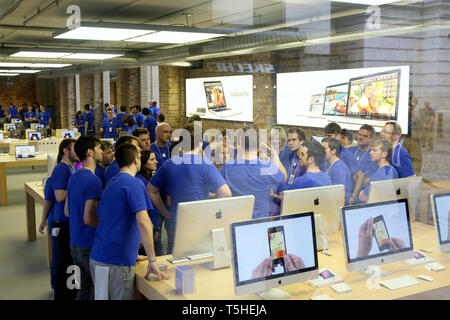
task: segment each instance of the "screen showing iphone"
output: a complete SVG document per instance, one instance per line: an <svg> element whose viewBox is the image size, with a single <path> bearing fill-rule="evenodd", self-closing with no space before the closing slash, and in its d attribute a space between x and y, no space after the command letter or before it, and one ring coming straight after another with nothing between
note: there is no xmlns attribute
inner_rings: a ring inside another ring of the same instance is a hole
<svg viewBox="0 0 450 320"><path fill-rule="evenodd" d="M379 216L375 217L373 221L374 231L375 237L380 251L382 251L389 248L389 242L388 244L389 236L385 223L384 219L382 215Z"/></svg>
<svg viewBox="0 0 450 320"><path fill-rule="evenodd" d="M287 254L285 241L284 228L283 226L274 227L268 228L268 234L270 254L273 262L272 274L277 274L286 272L285 265L283 257Z"/></svg>

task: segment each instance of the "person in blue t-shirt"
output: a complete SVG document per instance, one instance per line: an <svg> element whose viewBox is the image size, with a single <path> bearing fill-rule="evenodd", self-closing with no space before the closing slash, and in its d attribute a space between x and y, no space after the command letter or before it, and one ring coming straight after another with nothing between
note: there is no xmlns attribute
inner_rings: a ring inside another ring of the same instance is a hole
<svg viewBox="0 0 450 320"><path fill-rule="evenodd" d="M325 150L325 157L329 165L326 173L328 174L331 180L332 185L338 185L340 184L344 185L345 191L345 205L348 205L352 190L351 188L352 184L350 172L344 162L339 158L341 145L339 141L333 138L324 138L322 141L322 145Z"/></svg>
<svg viewBox="0 0 450 320"><path fill-rule="evenodd" d="M143 128L135 128L132 133L132 135L139 139L141 149L144 150L150 150L150 142L149 133L147 129Z"/></svg>
<svg viewBox="0 0 450 320"><path fill-rule="evenodd" d="M215 193L216 198L231 197L231 191L223 178L215 166L208 160L200 156L202 148L202 141L197 142L194 138L194 125L186 125L184 128L184 133L183 137L189 137L186 142L184 140L179 144L183 149L183 154L168 160L157 170L147 186L152 202L158 210L165 218L165 226L168 236L168 244L167 255L172 253L176 222L177 206L180 202L203 200L209 199L209 193ZM160 190L167 190L171 198L170 213L163 203L160 194Z"/></svg>
<svg viewBox="0 0 450 320"><path fill-rule="evenodd" d="M294 179L305 174L306 170L301 164L300 158L299 156L300 150L303 145L305 141L305 135L303 131L298 128L293 128L288 131L288 145L289 149L293 152L292 156L290 158L290 162L288 167L286 167L287 175L287 184L290 185L293 183Z"/></svg>
<svg viewBox="0 0 450 320"><path fill-rule="evenodd" d="M46 108L44 105L40 105L39 107L40 111L38 115L38 122L46 127L51 127L52 119L51 115L47 110L46 112Z"/></svg>
<svg viewBox="0 0 450 320"><path fill-rule="evenodd" d="M255 196L255 201L252 218L255 219L269 216L272 208L272 200L270 196L270 191L278 189L278 186L286 181L286 171L284 167L281 163L276 153L271 153L272 157L271 162L258 158L258 147L257 138L255 144L251 143L250 138L247 134L244 139L244 146L245 153L243 158L229 161L224 164L221 169L221 173L230 189L233 196L238 196L251 195Z"/></svg>
<svg viewBox="0 0 450 320"><path fill-rule="evenodd" d="M103 152L100 145L100 139L92 136L83 136L78 139L74 146L75 151L78 157L82 162L82 167L70 177L67 188L67 197L65 209L65 215L69 217L70 231L70 241L71 253L74 264L80 268L80 288L77 293L76 300L91 300L93 297L93 283L91 277L89 263L89 259L96 229L99 220L96 214L97 205L102 196L102 182L95 174L95 170L98 163L102 162L102 158Z"/></svg>
<svg viewBox="0 0 450 320"><path fill-rule="evenodd" d="M122 129L122 131L127 131L127 127L122 121L122 120L125 116L129 116L130 115L126 112L127 108L127 107L123 105L121 106L120 107L120 112L116 114L116 118L120 121Z"/></svg>
<svg viewBox="0 0 450 320"><path fill-rule="evenodd" d="M109 267L108 283L104 286L108 291L108 298L112 300L133 300L135 292L134 285L136 259L137 261L140 241L142 242L148 257L147 271L145 275L146 280L151 273L156 274L159 280L170 278L159 270L156 259L153 243L153 228L148 213L153 207L144 185L141 180L135 177L141 166L140 151L132 144L126 143L117 147L115 156L121 172L107 184L98 206L97 214L100 221L96 230L90 258L91 273L95 284L96 267Z"/></svg>
<svg viewBox="0 0 450 320"><path fill-rule="evenodd" d="M156 120L155 120L153 116L150 116L150 111L147 109L149 108L144 108L142 112L145 115L147 115L143 123L143 127L147 129L150 135L150 139L151 143L155 142L156 140L156 127L158 124Z"/></svg>
<svg viewBox="0 0 450 320"><path fill-rule="evenodd" d="M294 152L289 148L287 144L287 140L288 140L286 132L282 127L278 126L272 128L271 135L271 139L278 139L279 157L279 158L283 165L286 170L290 167L291 161L294 156Z"/></svg>
<svg viewBox="0 0 450 320"><path fill-rule="evenodd" d="M136 123L138 127L143 128L144 126L144 122L145 118L143 114L141 112L141 107L138 105L136 105L130 108L131 116Z"/></svg>
<svg viewBox="0 0 450 320"><path fill-rule="evenodd" d="M91 105L89 104L85 104L84 109L85 110L83 114L84 119L85 123L85 135L95 135L95 127L94 129L95 122L95 118L93 114L93 110L91 110Z"/></svg>
<svg viewBox="0 0 450 320"><path fill-rule="evenodd" d="M157 120L157 118L160 112L160 108L157 105L157 101L149 101L149 106L148 106L151 116L153 116L154 119Z"/></svg>
<svg viewBox="0 0 450 320"><path fill-rule="evenodd" d="M100 133L102 134L103 132L103 137L106 138L112 138L116 140L118 136L118 132L122 131L121 130L121 125L118 119L113 116L113 109L109 106L106 111L107 113L107 118L101 122Z"/></svg>
<svg viewBox="0 0 450 320"><path fill-rule="evenodd" d="M150 149L154 151L156 158L158 162L157 167L157 171L164 163L164 162L171 158L170 152L172 131L170 127L167 123L159 123L155 130L156 134L156 141L150 145Z"/></svg>
<svg viewBox="0 0 450 320"><path fill-rule="evenodd" d="M95 171L95 175L100 178L102 182L102 186L103 190L106 184L105 173L106 168L114 161L114 147L110 141L106 140L102 140L100 143L101 148L103 152L103 156L101 162L97 164Z"/></svg>
<svg viewBox="0 0 450 320"><path fill-rule="evenodd" d="M155 154L152 150L143 150L141 153L141 170L136 174L136 178L140 179L146 187L153 174L156 170L157 162ZM156 256L164 255L163 250L161 238L161 224L162 226L161 216L158 210L154 208L154 209L148 211L149 216L153 225L153 235L155 252ZM139 251L139 255L145 255L144 247L141 247Z"/></svg>
<svg viewBox="0 0 450 320"><path fill-rule="evenodd" d="M56 201L54 207L52 234L51 233L54 243L54 249L52 252L52 261L56 265L55 276L55 300L66 299L73 299L76 294L75 290L70 290L66 284L67 280L70 275L66 273L68 266L73 265L70 249L70 241L69 222L64 213L64 209L67 195L67 188L68 182L71 176L75 171L74 166L78 159L74 151L74 147L75 139L65 139L59 144L58 163L53 170L50 179L53 188Z"/></svg>
<svg viewBox="0 0 450 320"><path fill-rule="evenodd" d="M42 219L39 228L39 232L44 235L45 228L47 227L47 231L49 235L53 234L52 233L54 207L56 200L50 177L45 183L44 192L44 202L42 206L43 207L42 212ZM54 291L55 283L55 277L56 271L55 273L56 268L55 261L52 259L50 266L50 271L51 287ZM50 236L51 241L52 252L54 250L54 238Z"/></svg>
<svg viewBox="0 0 450 320"><path fill-rule="evenodd" d="M74 120L75 128L77 128L79 133L83 136L85 135L85 120L82 111L78 111L76 114L75 121Z"/></svg>
<svg viewBox="0 0 450 320"><path fill-rule="evenodd" d="M374 142L370 155L373 162L377 163L378 169L372 176L371 181L376 181L396 179L400 177L395 167L392 166L388 161L392 153L392 146L391 142L387 139L381 139ZM371 185L369 184L365 189L360 192L359 199L363 202L367 202L370 190Z"/></svg>
<svg viewBox="0 0 450 320"><path fill-rule="evenodd" d="M6 117L7 117L10 123L12 119L19 119L18 112L18 111L15 106L11 103L10 103L7 115Z"/></svg>
<svg viewBox="0 0 450 320"><path fill-rule="evenodd" d="M6 118L5 117L5 113L3 109L2 105L0 105L0 119Z"/></svg>
<svg viewBox="0 0 450 320"><path fill-rule="evenodd" d="M375 138L375 129L371 125L365 124L360 127L358 135L358 146L348 148L348 150L352 156L355 162L357 174L353 176L353 191L348 204L355 204L359 202L359 194L361 190L367 186L370 182L372 175L376 172L378 168L376 163L371 161L370 154L371 150L371 146Z"/></svg>
<svg viewBox="0 0 450 320"><path fill-rule="evenodd" d="M138 126L135 122L131 116L127 115L122 118L122 123L126 126L124 131L126 131L128 135L131 135L134 129L138 128Z"/></svg>
<svg viewBox="0 0 450 320"><path fill-rule="evenodd" d="M36 114L33 110L33 106L31 105L27 106L28 110L29 111L25 112L24 117L27 128L30 128L31 124L37 122L37 118Z"/></svg>
<svg viewBox="0 0 450 320"><path fill-rule="evenodd" d="M115 144L115 148L118 148L120 145L125 144L132 144L136 146L140 152L143 151L141 150L139 141L136 137L129 135L122 135L122 136L118 138ZM115 160L107 167L106 168L105 173L104 178L105 176L105 185L107 184L109 180L119 173L120 169L118 164L116 160Z"/></svg>
<svg viewBox="0 0 450 320"><path fill-rule="evenodd" d="M412 164L412 159L409 153L402 145L401 134L402 136L402 130L399 124L395 122L386 122L382 129L380 136L384 139L389 140L392 144L393 148L393 152L389 159L389 163L397 169L400 178L404 178L415 175L415 171Z"/></svg>
<svg viewBox="0 0 450 320"><path fill-rule="evenodd" d="M104 120L107 119L107 111L108 107L112 107L111 108L113 111L113 115L114 119L116 117L117 109L116 107L114 110L114 106L109 104L110 103L105 103L104 106L105 106L105 110L103 112L103 118Z"/></svg>

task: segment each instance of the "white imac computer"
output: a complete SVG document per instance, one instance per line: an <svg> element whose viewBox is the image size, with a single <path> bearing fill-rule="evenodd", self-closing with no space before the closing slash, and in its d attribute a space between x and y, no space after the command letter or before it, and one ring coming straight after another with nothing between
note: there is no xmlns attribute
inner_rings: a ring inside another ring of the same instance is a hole
<svg viewBox="0 0 450 320"><path fill-rule="evenodd" d="M15 148L15 156L17 160L22 159L36 158L36 153L35 146L33 145L16 145Z"/></svg>
<svg viewBox="0 0 450 320"><path fill-rule="evenodd" d="M333 185L329 186L292 190L283 191L280 211L282 215L291 214L301 212L306 212L313 211L315 215L320 214L322 218L324 227L326 234L333 234L339 232L340 220L340 211L345 202L345 189L344 185Z"/></svg>
<svg viewBox="0 0 450 320"><path fill-rule="evenodd" d="M374 203L382 201L395 200L399 199L408 198L409 207L411 215L415 216L418 200L421 193L422 177L418 176L411 176L411 177L387 180L377 181L371 182L370 185L371 185L368 199L368 203Z"/></svg>
<svg viewBox="0 0 450 320"><path fill-rule="evenodd" d="M313 212L308 212L289 215L258 219L230 224L230 229L232 248L234 285L236 295L242 295L256 293L265 299L289 299L290 294L277 288L285 285L311 280L318 277L318 262Z"/></svg>
<svg viewBox="0 0 450 320"><path fill-rule="evenodd" d="M366 274L370 274L369 267L375 266L379 266L403 260L414 258L414 253L410 221L408 203L408 199L400 199L370 204L366 204L342 207L342 222L343 226L342 233L344 245L346 268L349 271L360 271Z"/></svg>
<svg viewBox="0 0 450 320"><path fill-rule="evenodd" d="M227 198L205 200L179 203L177 209L177 217L174 244L172 255L174 257L168 259L169 262L174 263L182 262L188 260L194 260L213 257L213 263L207 263L206 266L212 269L216 269L229 267L231 263L230 250L230 246L229 225L234 222L243 221L251 219L253 212L255 198L253 195Z"/></svg>
<svg viewBox="0 0 450 320"><path fill-rule="evenodd" d="M450 218L450 193L443 193L441 194L434 194L430 195L434 222L435 225L438 243L438 247L441 252L450 253L450 224L449 226Z"/></svg>
<svg viewBox="0 0 450 320"><path fill-rule="evenodd" d="M70 131L62 131L62 137L63 139L72 138L72 139L75 138L75 134L74 131L68 130Z"/></svg>
<svg viewBox="0 0 450 320"><path fill-rule="evenodd" d="M42 133L40 132L35 131L34 133L34 131L30 131L29 133L28 131L28 140L33 141L43 140L42 139Z"/></svg>

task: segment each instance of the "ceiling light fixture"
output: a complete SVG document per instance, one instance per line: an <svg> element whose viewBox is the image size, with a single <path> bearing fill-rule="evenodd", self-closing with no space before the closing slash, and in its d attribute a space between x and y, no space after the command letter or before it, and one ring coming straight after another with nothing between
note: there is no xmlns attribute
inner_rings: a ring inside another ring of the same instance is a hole
<svg viewBox="0 0 450 320"><path fill-rule="evenodd" d="M381 5L402 1L400 0L330 0L333 2L339 2L355 4L366 5Z"/></svg>
<svg viewBox="0 0 450 320"><path fill-rule="evenodd" d="M224 34L210 33L191 32L171 31L160 31L154 33L134 38L125 40L131 42L139 42L162 43L175 43L175 44L192 42L197 41L204 40L217 37L224 36Z"/></svg>
<svg viewBox="0 0 450 320"><path fill-rule="evenodd" d="M20 75L16 73L17 74L11 73L0 73L0 77L12 77Z"/></svg>
<svg viewBox="0 0 450 320"><path fill-rule="evenodd" d="M36 63L32 63L34 64L27 65L27 67L34 68L61 68L73 65L71 64L54 64ZM2 66L0 63L0 67Z"/></svg>
<svg viewBox="0 0 450 320"><path fill-rule="evenodd" d="M25 74L29 74L36 73L40 72L42 70L34 70L22 69L18 69L16 70L0 70L0 73L16 73L21 74L21 73Z"/></svg>
<svg viewBox="0 0 450 320"><path fill-rule="evenodd" d="M103 60L118 57L123 56L123 54L107 54L89 53L74 53L64 58L71 59L77 59L96 60Z"/></svg>
<svg viewBox="0 0 450 320"><path fill-rule="evenodd" d="M62 39L87 40L114 41L121 41L127 39L144 35L155 31L153 30L125 29L121 28L89 27L81 26L74 29L63 33L56 36L53 38Z"/></svg>
<svg viewBox="0 0 450 320"><path fill-rule="evenodd" d="M0 67L28 67L32 64L28 63L0 63Z"/></svg>
<svg viewBox="0 0 450 320"><path fill-rule="evenodd" d="M21 51L10 55L13 57L35 58L61 58L71 54L70 52L56 52L36 51Z"/></svg>

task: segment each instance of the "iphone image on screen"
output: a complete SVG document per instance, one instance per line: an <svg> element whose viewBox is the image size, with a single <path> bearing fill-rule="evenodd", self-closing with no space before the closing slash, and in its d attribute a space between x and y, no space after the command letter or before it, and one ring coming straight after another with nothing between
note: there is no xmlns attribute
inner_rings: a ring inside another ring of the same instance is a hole
<svg viewBox="0 0 450 320"><path fill-rule="evenodd" d="M270 254L272 259L273 267L273 273L277 274L282 272L286 272L285 264L283 257L287 254L285 241L284 228L283 226L274 227L268 228L268 235Z"/></svg>
<svg viewBox="0 0 450 320"><path fill-rule="evenodd" d="M389 241L389 236L388 231L386 227L384 219L382 215L375 217L373 221L374 231L375 237L380 251L382 251L389 248L388 239Z"/></svg>

